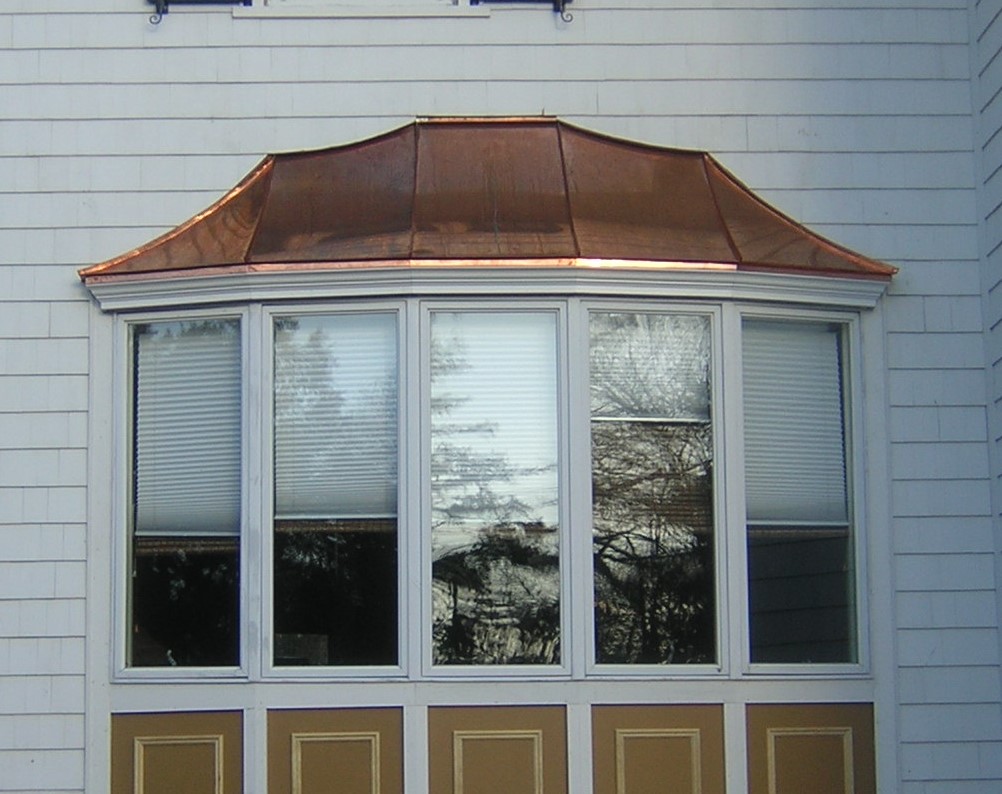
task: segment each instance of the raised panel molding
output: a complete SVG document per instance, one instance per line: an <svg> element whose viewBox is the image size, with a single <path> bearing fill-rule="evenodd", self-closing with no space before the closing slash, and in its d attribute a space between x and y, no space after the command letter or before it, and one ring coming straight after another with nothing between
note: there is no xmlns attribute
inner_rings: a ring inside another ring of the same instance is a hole
<svg viewBox="0 0 1002 794"><path fill-rule="evenodd" d="M567 727L565 709L561 706L473 706L453 707L429 707L428 716L429 790L435 794L567 794Z"/></svg>
<svg viewBox="0 0 1002 794"><path fill-rule="evenodd" d="M242 714L238 712L177 712L169 713L112 714L111 793L116 794L238 794L242 791Z"/></svg>
<svg viewBox="0 0 1002 794"><path fill-rule="evenodd" d="M291 737L292 765L292 794L308 794L310 789L304 787L304 749L312 745L326 744L337 745L360 745L363 751L367 751L368 761L366 770L356 769L355 775L368 773L368 794L380 794L380 734L376 732L335 732L331 733L293 733ZM335 751L342 748L334 747Z"/></svg>
<svg viewBox="0 0 1002 794"><path fill-rule="evenodd" d="M616 794L629 794L627 783L627 744L632 741L637 742L645 740L666 740L665 744L678 744L680 739L687 745L688 767L690 778L689 794L702 794L701 771L701 752L700 731L696 729L668 729L617 729L615 733L616 741ZM667 760L671 758L671 753L667 751L661 757Z"/></svg>
<svg viewBox="0 0 1002 794"><path fill-rule="evenodd" d="M780 764L779 760L780 752L779 743L785 739L802 739L790 754L799 756L803 760L825 755L826 738L835 738L841 746L841 770L842 784L840 793L836 791L837 786L834 775L829 774L824 776L822 781L814 774L815 784L820 792L822 786L828 786L833 794L855 794L855 773L853 761L853 731L851 727L833 727L773 728L767 729L767 754L769 794L786 794L786 789L779 789ZM831 772L831 766L838 766L838 758L829 758L826 767Z"/></svg>
<svg viewBox="0 0 1002 794"><path fill-rule="evenodd" d="M516 742L528 742L530 755L528 768L523 770L532 781L532 794L542 794L544 777L542 752L543 744L543 732L539 730L462 730L453 732L453 778L455 794L465 794L466 778L478 775L474 768L472 775L467 776L467 744L479 742L490 743L500 742L509 746L489 748L494 750L494 760L505 762L514 770L518 769L518 762L524 760L511 745Z"/></svg>
<svg viewBox="0 0 1002 794"><path fill-rule="evenodd" d="M402 794L402 710L398 708L326 708L322 709L277 709L268 711L268 794Z"/></svg>
<svg viewBox="0 0 1002 794"><path fill-rule="evenodd" d="M171 754L177 757L162 759L162 765L174 767L175 772L183 768L186 772L186 790L191 792L208 790L215 794L223 794L224 775L223 770L223 758L224 738L222 734L200 736L138 736L133 738L134 756L134 778L133 789L136 794L150 794L172 787L164 780L155 777L163 773L152 757L158 749L175 748L178 752ZM192 752L198 747L207 747L211 753L211 765L204 771L198 768L197 752ZM147 773L148 767L155 779L147 789ZM212 782L207 789L202 784L208 780Z"/></svg>
<svg viewBox="0 0 1002 794"><path fill-rule="evenodd" d="M746 707L749 794L796 794L808 790L815 794L876 794L873 707L866 703L845 703L841 704L753 704Z"/></svg>
<svg viewBox="0 0 1002 794"><path fill-rule="evenodd" d="M624 704L620 705L597 705L592 708L593 780L594 794L662 794L667 791L677 794L724 794L724 776L723 708L719 705Z"/></svg>

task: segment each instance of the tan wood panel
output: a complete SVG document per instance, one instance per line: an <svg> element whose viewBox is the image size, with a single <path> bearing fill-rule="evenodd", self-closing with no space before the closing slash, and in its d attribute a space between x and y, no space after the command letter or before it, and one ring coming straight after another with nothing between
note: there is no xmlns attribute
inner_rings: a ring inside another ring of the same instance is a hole
<svg viewBox="0 0 1002 794"><path fill-rule="evenodd" d="M592 711L594 792L600 794L721 794L724 790L723 737L722 707L714 705L687 706L681 705L610 705L594 707Z"/></svg>
<svg viewBox="0 0 1002 794"><path fill-rule="evenodd" d="M429 777L431 794L558 794L567 791L566 760L566 722L564 708L556 706L524 707L485 707L437 707L429 709Z"/></svg>
<svg viewBox="0 0 1002 794"><path fill-rule="evenodd" d="M195 713L143 714L112 715L112 794L238 794L242 789L242 715L238 712L201 712Z"/></svg>
<svg viewBox="0 0 1002 794"><path fill-rule="evenodd" d="M808 790L812 794L876 794L875 775L873 713L871 704L799 704L795 705L748 705L747 712L749 790L753 794L799 794Z"/></svg>
<svg viewBox="0 0 1002 794"><path fill-rule="evenodd" d="M269 794L402 794L402 717L400 709L391 708L355 709L277 710L268 713Z"/></svg>

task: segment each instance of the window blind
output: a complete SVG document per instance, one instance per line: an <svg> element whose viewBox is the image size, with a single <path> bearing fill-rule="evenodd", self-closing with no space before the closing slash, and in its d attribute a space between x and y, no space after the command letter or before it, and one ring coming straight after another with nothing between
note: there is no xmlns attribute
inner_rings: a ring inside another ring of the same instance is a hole
<svg viewBox="0 0 1002 794"><path fill-rule="evenodd" d="M747 518L750 524L847 525L847 507L840 329L827 324L745 320L743 346Z"/></svg>
<svg viewBox="0 0 1002 794"><path fill-rule="evenodd" d="M439 517L448 516L450 522L462 517L471 526L511 520L539 521L548 526L556 526L557 478L557 386L556 315L549 313L435 312L431 319L433 354L431 385L431 410L433 509Z"/></svg>
<svg viewBox="0 0 1002 794"><path fill-rule="evenodd" d="M240 526L241 448L241 351L239 319L144 324L134 328L134 528L136 535L238 535Z"/></svg>
<svg viewBox="0 0 1002 794"><path fill-rule="evenodd" d="M274 447L275 517L282 519L330 519L395 517L397 489L397 348L395 315L383 313L279 318L275 328Z"/></svg>

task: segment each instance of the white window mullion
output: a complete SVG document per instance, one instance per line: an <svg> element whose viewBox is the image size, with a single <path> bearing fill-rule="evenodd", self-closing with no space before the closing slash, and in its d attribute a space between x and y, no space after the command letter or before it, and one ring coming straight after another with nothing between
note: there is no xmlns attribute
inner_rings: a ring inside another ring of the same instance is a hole
<svg viewBox="0 0 1002 794"><path fill-rule="evenodd" d="M402 386L401 415L401 477L400 570L401 658L410 679L421 679L425 659L430 659L430 639L424 628L430 624L430 602L426 603L425 596L430 590L430 559L426 550L429 545L426 530L424 497L422 486L426 476L425 449L425 424L422 419L425 403L423 377L425 360L421 351L421 335L424 330L418 302L413 299L405 303L401 319L401 361L400 382ZM405 743L405 755L413 750L409 743ZM417 747L423 753L425 745ZM405 757L405 769L409 767Z"/></svg>
<svg viewBox="0 0 1002 794"><path fill-rule="evenodd" d="M568 328L565 352L570 387L566 391L567 460L564 465L565 489L568 493L568 512L565 521L568 534L565 541L570 578L567 609L570 614L570 632L568 636L568 653L573 678L582 678L591 670L594 657L594 630L591 495L591 466L580 464L591 459L588 378L588 308L578 300L572 300L568 312Z"/></svg>
<svg viewBox="0 0 1002 794"><path fill-rule="evenodd" d="M244 421L244 504L246 508L243 538L244 557L242 571L244 586L243 619L246 667L252 680L260 680L263 674L265 641L268 634L269 601L267 584L270 579L266 565L269 557L264 518L270 512L270 489L263 487L263 483L270 482L270 448L264 441L270 437L270 412L266 409L270 404L270 368L264 365L271 350L265 339L264 314L259 303L249 307L244 337L246 341L244 398L246 407Z"/></svg>
<svg viewBox="0 0 1002 794"><path fill-rule="evenodd" d="M721 660L730 677L738 677L745 666L748 643L747 569L745 535L744 420L741 381L741 314L733 305L724 305L721 318L722 381L716 395L716 402L722 416L719 444L723 447L722 472L718 472L717 482L721 490L716 503L722 507L719 538L722 561L721 610L722 634L724 638Z"/></svg>

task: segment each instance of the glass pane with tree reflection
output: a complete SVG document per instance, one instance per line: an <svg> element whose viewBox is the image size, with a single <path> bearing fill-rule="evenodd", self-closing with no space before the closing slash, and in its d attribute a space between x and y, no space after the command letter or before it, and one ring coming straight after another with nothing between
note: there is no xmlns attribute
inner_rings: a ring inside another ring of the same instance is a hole
<svg viewBox="0 0 1002 794"><path fill-rule="evenodd" d="M431 461L433 660L435 664L557 664L560 659L560 578L558 534L556 316L552 313L436 313L431 318Z"/></svg>
<svg viewBox="0 0 1002 794"><path fill-rule="evenodd" d="M596 662L611 664L707 663L716 660L712 468L713 447L710 414L710 328L708 317L641 313L592 313L590 321L590 376Z"/></svg>
<svg viewBox="0 0 1002 794"><path fill-rule="evenodd" d="M275 513L274 526L274 665L304 665L390 665L398 663L397 578L397 327L394 313L280 317L275 323L274 448Z"/></svg>

